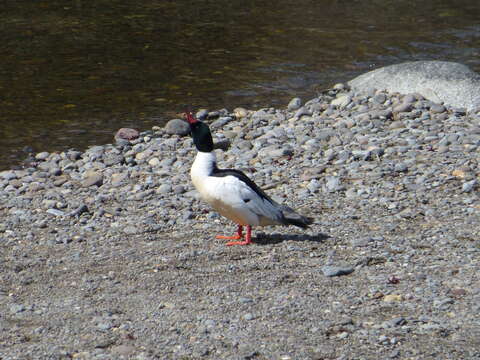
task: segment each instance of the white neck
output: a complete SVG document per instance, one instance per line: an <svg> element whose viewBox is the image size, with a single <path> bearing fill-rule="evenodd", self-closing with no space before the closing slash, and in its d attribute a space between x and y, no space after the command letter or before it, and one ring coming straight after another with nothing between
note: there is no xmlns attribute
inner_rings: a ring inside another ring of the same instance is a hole
<svg viewBox="0 0 480 360"><path fill-rule="evenodd" d="M208 153L204 152L198 152L193 163L191 169L191 173L190 171L192 177L205 177L210 176L215 166L216 162L216 156L214 151Z"/></svg>

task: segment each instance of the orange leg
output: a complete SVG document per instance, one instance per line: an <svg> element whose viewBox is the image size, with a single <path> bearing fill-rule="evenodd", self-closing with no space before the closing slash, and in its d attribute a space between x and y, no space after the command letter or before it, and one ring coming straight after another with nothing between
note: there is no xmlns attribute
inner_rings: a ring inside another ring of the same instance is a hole
<svg viewBox="0 0 480 360"><path fill-rule="evenodd" d="M246 226L247 230L246 235L244 241L235 241L229 242L226 244L227 246L240 245L249 245L251 242L251 226L249 225ZM243 227L239 226L239 238L241 238L241 233L240 229Z"/></svg>
<svg viewBox="0 0 480 360"><path fill-rule="evenodd" d="M242 238L243 236L243 227L242 225L238 225L237 235L229 236L217 235L216 238L219 239L234 240L238 240Z"/></svg>

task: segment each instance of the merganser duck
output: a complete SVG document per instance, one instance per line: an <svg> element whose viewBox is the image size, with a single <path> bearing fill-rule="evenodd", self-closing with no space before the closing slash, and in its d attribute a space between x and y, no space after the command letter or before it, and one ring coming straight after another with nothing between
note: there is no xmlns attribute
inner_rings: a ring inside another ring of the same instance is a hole
<svg viewBox="0 0 480 360"><path fill-rule="evenodd" d="M228 242L227 245L247 245L251 243L251 226L282 225L292 225L302 228L307 228L313 222L312 218L301 216L289 207L277 203L273 200L248 177L242 171L230 169L218 169L212 136L208 125L196 119L191 112L186 112L186 119L190 125L191 134L195 145L198 151L190 171L192 182L203 200L209 204L220 214L238 224L237 234L233 236L216 236L220 239L240 240L243 236L243 227L246 226L246 235L244 241L236 241Z"/></svg>

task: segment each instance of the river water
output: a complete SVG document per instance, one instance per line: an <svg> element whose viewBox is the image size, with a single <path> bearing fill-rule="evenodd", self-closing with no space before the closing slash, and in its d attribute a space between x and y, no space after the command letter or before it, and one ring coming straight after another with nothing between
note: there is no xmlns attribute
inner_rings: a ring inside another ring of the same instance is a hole
<svg viewBox="0 0 480 360"><path fill-rule="evenodd" d="M243 106L252 109L273 106L284 107L293 96L307 100L323 89L377 67L405 61L433 59L462 62L480 73L480 0L443 0L429 1L401 0L329 0L267 1L159 0L136 2L113 0L84 1L80 0L27 0L4 2L0 15L0 169L14 167L25 155L25 151L56 151L112 142L112 136L119 127L132 127L142 130L163 124L188 106L215 109Z"/></svg>

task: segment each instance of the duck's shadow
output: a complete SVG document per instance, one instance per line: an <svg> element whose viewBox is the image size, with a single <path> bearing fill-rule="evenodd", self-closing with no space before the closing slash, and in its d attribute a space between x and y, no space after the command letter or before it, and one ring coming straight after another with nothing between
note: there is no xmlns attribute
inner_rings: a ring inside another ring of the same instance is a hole
<svg viewBox="0 0 480 360"><path fill-rule="evenodd" d="M253 239L252 237L252 242L259 245L266 245L277 244L286 241L301 241L322 242L331 237L326 234L320 233L311 235L307 234L279 234L275 233L273 234L257 233Z"/></svg>

